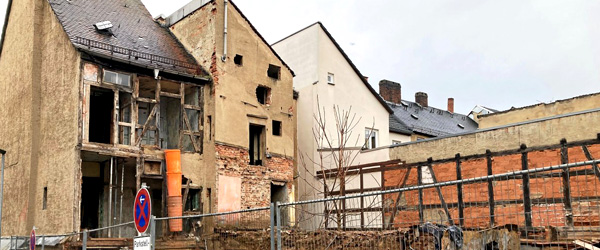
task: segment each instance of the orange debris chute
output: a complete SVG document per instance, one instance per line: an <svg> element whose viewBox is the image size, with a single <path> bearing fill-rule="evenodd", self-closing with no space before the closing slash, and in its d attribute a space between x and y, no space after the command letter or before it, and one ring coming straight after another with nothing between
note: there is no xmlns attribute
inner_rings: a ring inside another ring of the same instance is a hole
<svg viewBox="0 0 600 250"><path fill-rule="evenodd" d="M168 216L171 217L183 216L182 197L181 191L182 185L181 156L180 150L165 150L166 166L167 186L167 190L168 194L167 201ZM182 219L170 219L169 222L169 231L174 232L178 232L182 231L183 227Z"/></svg>

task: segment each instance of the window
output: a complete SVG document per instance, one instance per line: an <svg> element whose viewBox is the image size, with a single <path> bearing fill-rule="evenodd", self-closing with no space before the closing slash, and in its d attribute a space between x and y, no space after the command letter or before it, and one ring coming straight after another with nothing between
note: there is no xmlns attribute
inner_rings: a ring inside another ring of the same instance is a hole
<svg viewBox="0 0 600 250"><path fill-rule="evenodd" d="M282 134L282 127L281 129L282 122L280 121L273 120L272 123L272 134L276 136L281 136Z"/></svg>
<svg viewBox="0 0 600 250"><path fill-rule="evenodd" d="M105 82L112 83L123 86L129 87L131 86L130 81L130 75L126 74L119 73L106 70L105 69L104 74L103 81Z"/></svg>
<svg viewBox="0 0 600 250"><path fill-rule="evenodd" d="M327 78L327 82L328 84L332 84L333 86L334 82L334 74L332 73L328 73Z"/></svg>
<svg viewBox="0 0 600 250"><path fill-rule="evenodd" d="M237 65L242 66L243 64L243 57L242 55L236 54L234 58L234 63Z"/></svg>
<svg viewBox="0 0 600 250"><path fill-rule="evenodd" d="M267 72L267 75L272 78L275 79L279 80L280 78L280 68L281 67L270 64L269 65Z"/></svg>
<svg viewBox="0 0 600 250"><path fill-rule="evenodd" d="M378 131L373 129L367 128L365 131L365 139L366 141L365 145L365 149L372 149L377 147L378 145Z"/></svg>
<svg viewBox="0 0 600 250"><path fill-rule="evenodd" d="M111 137L113 115L114 97L114 93L112 90L91 86L90 91L89 123L88 132L89 136L88 138L89 142L93 142L109 144L112 143Z"/></svg>
<svg viewBox="0 0 600 250"><path fill-rule="evenodd" d="M264 152L264 126L250 124L249 129L249 165L263 165L262 161Z"/></svg>
<svg viewBox="0 0 600 250"><path fill-rule="evenodd" d="M45 210L46 210L47 206L47 187L44 187L43 192L43 200L42 209Z"/></svg>
<svg viewBox="0 0 600 250"><path fill-rule="evenodd" d="M271 95L271 89L267 87L263 86L258 86L256 89L256 96L259 103L265 105L265 104L269 105L271 103L270 99Z"/></svg>

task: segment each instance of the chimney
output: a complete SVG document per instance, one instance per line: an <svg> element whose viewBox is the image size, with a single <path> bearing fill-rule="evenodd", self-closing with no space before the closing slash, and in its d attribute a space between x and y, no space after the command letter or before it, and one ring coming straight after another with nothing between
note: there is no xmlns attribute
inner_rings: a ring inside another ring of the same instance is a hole
<svg viewBox="0 0 600 250"><path fill-rule="evenodd" d="M415 102L422 106L423 107L428 107L428 97L427 93L422 92L418 92L416 93L415 94Z"/></svg>
<svg viewBox="0 0 600 250"><path fill-rule="evenodd" d="M448 98L447 110L451 113L454 113L454 98Z"/></svg>
<svg viewBox="0 0 600 250"><path fill-rule="evenodd" d="M379 83L379 92L382 98L387 101L395 103L400 103L401 101L401 86L399 83L387 80L381 80Z"/></svg>

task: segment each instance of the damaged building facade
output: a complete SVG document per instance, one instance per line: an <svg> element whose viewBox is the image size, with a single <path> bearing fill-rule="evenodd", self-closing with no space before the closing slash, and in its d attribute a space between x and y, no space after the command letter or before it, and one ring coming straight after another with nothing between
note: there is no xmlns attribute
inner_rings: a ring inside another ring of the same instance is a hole
<svg viewBox="0 0 600 250"><path fill-rule="evenodd" d="M152 197L153 215L167 216L167 192L164 149L181 150L183 214L196 214L266 206L272 201L288 201L294 197L293 184L296 126L295 103L292 82L293 74L231 1L196 1L197 7L171 23L164 20L155 21L139 0L91 1L28 0L12 2L0 62L0 97L1 110L0 147L7 150L2 221L3 235L27 234L34 225L40 234L73 232L133 221L131 213L135 192L145 183ZM133 236L133 227L122 231L104 232L94 237Z"/></svg>

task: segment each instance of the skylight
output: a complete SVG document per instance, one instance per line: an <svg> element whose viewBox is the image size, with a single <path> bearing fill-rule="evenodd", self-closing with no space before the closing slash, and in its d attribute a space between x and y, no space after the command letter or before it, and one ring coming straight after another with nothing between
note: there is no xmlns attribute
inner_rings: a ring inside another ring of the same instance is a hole
<svg viewBox="0 0 600 250"><path fill-rule="evenodd" d="M94 23L95 28L99 31L104 31L113 27L112 23L109 21L101 21L103 22L99 22L95 24Z"/></svg>

